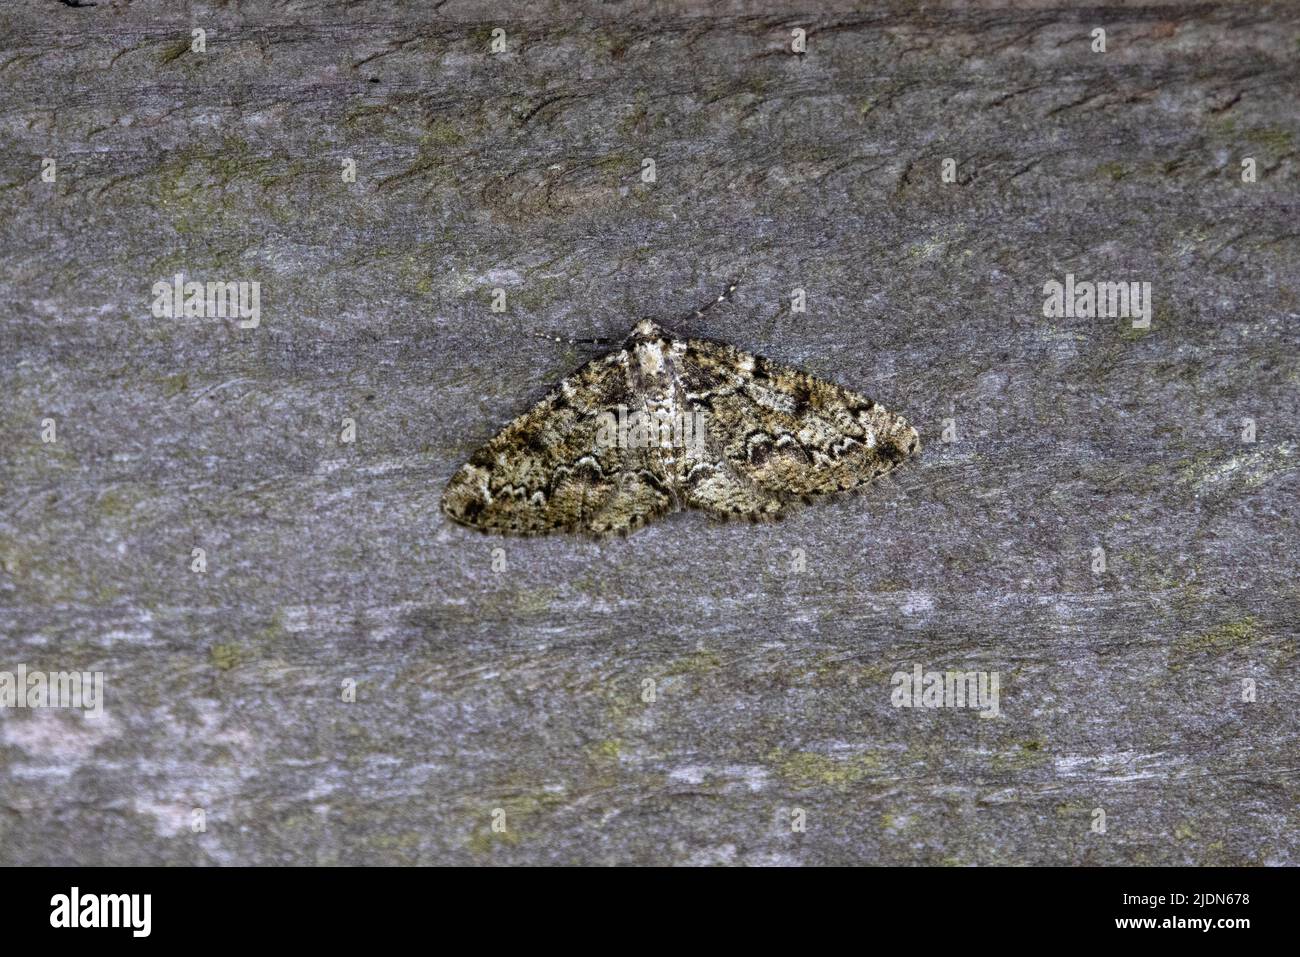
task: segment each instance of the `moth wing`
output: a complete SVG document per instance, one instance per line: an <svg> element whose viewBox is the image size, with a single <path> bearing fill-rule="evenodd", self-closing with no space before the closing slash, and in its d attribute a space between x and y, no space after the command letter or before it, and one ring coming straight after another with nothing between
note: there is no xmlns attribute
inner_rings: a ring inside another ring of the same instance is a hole
<svg viewBox="0 0 1300 957"><path fill-rule="evenodd" d="M704 409L705 439L716 461L711 468L703 461L699 470L706 490L710 482L729 497L741 494L738 485L753 483L748 497L764 501L763 509L776 514L772 499L826 495L859 488L890 471L919 450L919 435L903 418L862 395L809 374L710 340L690 339L680 362L680 373L689 402ZM698 494L688 473L687 503L711 510L709 493ZM743 512L743 503L730 509Z"/></svg>
<svg viewBox="0 0 1300 957"><path fill-rule="evenodd" d="M676 507L676 499L649 449L623 447L624 443L610 440L609 425L618 418L618 405L634 411L642 404L629 387L627 351L620 351L592 361L558 384L545 398L514 420L472 455L450 480L441 498L444 512L455 522L486 531L527 536L557 531L584 531L594 534L625 533Z"/></svg>

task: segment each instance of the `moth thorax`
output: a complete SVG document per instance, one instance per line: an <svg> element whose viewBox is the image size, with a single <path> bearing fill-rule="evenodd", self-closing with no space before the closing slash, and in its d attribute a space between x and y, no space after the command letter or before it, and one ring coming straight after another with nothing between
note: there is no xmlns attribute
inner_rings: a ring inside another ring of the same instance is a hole
<svg viewBox="0 0 1300 957"><path fill-rule="evenodd" d="M638 364L642 372L647 375L658 375L663 373L665 364L664 359L663 345L662 341L650 341L636 344L636 353Z"/></svg>

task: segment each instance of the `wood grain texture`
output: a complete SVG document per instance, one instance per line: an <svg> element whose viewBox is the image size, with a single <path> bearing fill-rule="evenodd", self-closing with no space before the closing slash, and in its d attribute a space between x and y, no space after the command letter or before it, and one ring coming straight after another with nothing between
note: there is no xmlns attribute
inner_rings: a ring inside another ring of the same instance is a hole
<svg viewBox="0 0 1300 957"><path fill-rule="evenodd" d="M0 668L103 670L109 699L98 722L64 711L0 712L0 863L605 863L1298 864L1298 551L1300 11L1293 5L1184 4L927 8L825 4L810 18L755 4L532 7L528 16L465 4L246 3L184 12L158 2L69 7L27 0L0 10ZM863 496L805 509L775 526L721 526L686 512L624 540L490 539L448 523L437 508L442 486L473 449L601 348L558 345L521 332L622 337L639 317L678 317L739 273L743 285L698 331L866 393L920 429L922 456ZM1000 673L1002 717L891 706L891 674L918 665ZM175 275L261 283L262 325L153 317L151 286ZM1154 320L1043 318L1043 284L1066 277L1153 283ZM788 52L794 26L808 29L808 55ZM188 51L191 26L208 29L206 54ZM507 29L508 52L487 53L493 26ZM958 183L940 183L943 158L957 159ZM1108 52L1090 52L1093 27L1106 27ZM792 289L807 290L808 312L790 313ZM1241 182L1242 158L1257 159L1258 182ZM344 417L357 420L357 442L339 443ZM192 548L206 549L207 573L190 572ZM508 312L490 311L492 289L506 289Z"/></svg>

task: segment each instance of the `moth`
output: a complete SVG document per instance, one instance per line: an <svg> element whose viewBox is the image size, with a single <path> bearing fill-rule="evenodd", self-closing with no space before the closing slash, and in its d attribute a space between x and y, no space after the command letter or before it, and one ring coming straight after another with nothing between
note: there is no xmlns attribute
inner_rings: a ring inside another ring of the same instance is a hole
<svg viewBox="0 0 1300 957"><path fill-rule="evenodd" d="M442 496L442 509L453 521L487 532L522 535L558 533L629 534L661 515L693 507L718 520L768 521L782 518L801 502L860 489L919 451L918 433L903 417L850 390L719 341L683 337L649 319L638 322L620 348L585 364L487 442L451 478ZM726 300L734 284L710 305Z"/></svg>

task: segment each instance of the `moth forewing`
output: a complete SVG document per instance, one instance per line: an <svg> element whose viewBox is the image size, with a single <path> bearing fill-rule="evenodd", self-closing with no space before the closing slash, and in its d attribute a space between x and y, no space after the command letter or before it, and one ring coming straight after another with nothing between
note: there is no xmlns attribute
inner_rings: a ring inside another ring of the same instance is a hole
<svg viewBox="0 0 1300 957"><path fill-rule="evenodd" d="M716 519L770 520L783 517L802 500L859 489L917 452L920 438L904 419L865 397L827 381L710 339L679 339L649 320L638 323L620 349L586 364L482 447L452 478L443 496L443 509L454 521L486 531L525 535L558 532L629 533L664 513L697 507Z"/></svg>

